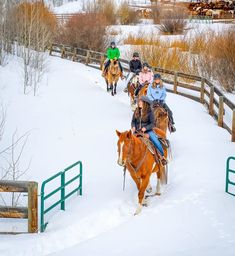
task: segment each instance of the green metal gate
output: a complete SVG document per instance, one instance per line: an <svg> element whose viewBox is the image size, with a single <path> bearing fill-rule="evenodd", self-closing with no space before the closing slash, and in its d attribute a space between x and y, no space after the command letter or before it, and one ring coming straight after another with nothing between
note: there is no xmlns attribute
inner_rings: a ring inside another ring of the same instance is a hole
<svg viewBox="0 0 235 256"><path fill-rule="evenodd" d="M41 188L41 215L40 232L44 232L48 223L47 221L45 224L44 215L47 213L55 207L60 204L60 208L61 210L65 210L65 200L75 193L75 192L79 192L80 195L82 195L82 163L83 162L79 161L68 167L62 171L54 175L48 179L43 182ZM58 177L60 177L60 186L49 193L50 194L45 195L45 185L50 182L57 178ZM45 200L46 200L58 192L60 192L60 200L57 201L52 205L45 209ZM66 173L71 170L75 168L75 167L79 166L79 174L78 174L70 180L66 181ZM79 180L79 184L71 192L66 195L66 189L65 191L66 186L77 180Z"/></svg>
<svg viewBox="0 0 235 256"><path fill-rule="evenodd" d="M226 186L225 191L230 194L234 196L235 196L235 194L232 193L228 191L229 189L229 185L231 185L235 186L235 182L230 181L229 176L230 172L231 173L235 174L235 169L231 169L230 166L230 164L231 160L235 160L235 157L230 157L227 159L226 166Z"/></svg>

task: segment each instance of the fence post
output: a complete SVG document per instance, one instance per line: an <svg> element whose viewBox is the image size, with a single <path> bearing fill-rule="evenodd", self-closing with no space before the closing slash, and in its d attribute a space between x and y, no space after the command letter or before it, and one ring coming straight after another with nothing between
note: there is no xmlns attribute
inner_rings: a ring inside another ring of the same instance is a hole
<svg viewBox="0 0 235 256"><path fill-rule="evenodd" d="M65 56L65 50L64 45L61 49L61 58L64 58Z"/></svg>
<svg viewBox="0 0 235 256"><path fill-rule="evenodd" d="M223 122L224 108L223 96L220 96L219 99L219 105L218 120L218 126L223 127Z"/></svg>
<svg viewBox="0 0 235 256"><path fill-rule="evenodd" d="M177 90L178 80L178 73L176 72L174 72L174 93L177 94Z"/></svg>
<svg viewBox="0 0 235 256"><path fill-rule="evenodd" d="M204 96L205 94L205 78L202 78L201 83L200 99L200 100L203 105L205 102Z"/></svg>
<svg viewBox="0 0 235 256"><path fill-rule="evenodd" d="M72 61L75 61L76 60L77 48L74 48L74 53L73 54Z"/></svg>
<svg viewBox="0 0 235 256"><path fill-rule="evenodd" d="M53 48L52 43L50 46L49 55L52 55L52 52Z"/></svg>
<svg viewBox="0 0 235 256"><path fill-rule="evenodd" d="M91 51L87 50L86 61L85 59L85 64L88 65L90 56L90 52Z"/></svg>
<svg viewBox="0 0 235 256"><path fill-rule="evenodd" d="M235 142L235 109L233 109L232 124L232 137L231 141L234 142Z"/></svg>
<svg viewBox="0 0 235 256"><path fill-rule="evenodd" d="M34 233L38 232L38 184L35 182L29 182L28 187L28 232L30 233Z"/></svg>
<svg viewBox="0 0 235 256"><path fill-rule="evenodd" d="M62 199L61 204L61 210L65 210L65 174L63 171L61 174L61 201Z"/></svg>
<svg viewBox="0 0 235 256"><path fill-rule="evenodd" d="M210 92L209 107L209 114L213 116L214 114L214 86L210 87Z"/></svg>
<svg viewBox="0 0 235 256"><path fill-rule="evenodd" d="M80 188L79 192L81 192L78 194L82 195L82 181L83 169L82 162L80 162L80 175L79 179L80 185L79 183Z"/></svg>

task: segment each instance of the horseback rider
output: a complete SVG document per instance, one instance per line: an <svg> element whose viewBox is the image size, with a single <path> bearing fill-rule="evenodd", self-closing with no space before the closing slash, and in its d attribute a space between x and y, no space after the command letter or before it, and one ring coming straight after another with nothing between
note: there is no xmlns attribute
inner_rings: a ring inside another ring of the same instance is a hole
<svg viewBox="0 0 235 256"><path fill-rule="evenodd" d="M150 70L149 66L147 62L144 62L142 66L142 69L140 73L139 74L139 85L136 90L135 92L135 96L137 96L142 87L151 83L153 78L153 73L151 69Z"/></svg>
<svg viewBox="0 0 235 256"><path fill-rule="evenodd" d="M164 156L164 153L162 145L159 140L157 135L155 134L153 130L154 126L154 116L151 107L152 102L151 102L147 96L141 96L141 97L138 102L138 106L135 111L133 115L131 125L132 132L133 134L144 133L142 134L147 133L148 135L150 140L154 145L158 154L158 156L162 164L164 165L168 162L167 161Z"/></svg>
<svg viewBox="0 0 235 256"><path fill-rule="evenodd" d="M142 66L141 62L139 58L139 54L138 52L134 52L133 55L133 57L129 64L130 73L128 75L126 82L126 86L124 90L124 92L127 92L128 90L128 85L131 80L132 80L135 75L139 75L140 70L141 72Z"/></svg>
<svg viewBox="0 0 235 256"><path fill-rule="evenodd" d="M124 78L123 73L123 69L121 64L118 60L120 57L120 52L118 48L116 46L115 42L111 42L110 45L110 47L108 48L106 53L107 55L108 60L106 61L104 65L104 69L102 75L102 76L106 76L105 75L111 62L111 60L117 60L119 65L119 67L121 71L121 76L122 80Z"/></svg>
<svg viewBox="0 0 235 256"><path fill-rule="evenodd" d="M161 75L159 74L154 74L153 82L148 86L147 93L147 97L153 102L153 106L162 106L167 112L169 117L170 127L169 125L170 132L175 132L176 130L175 126L174 125L175 123L173 117L173 113L165 102L166 94L166 89L162 82Z"/></svg>

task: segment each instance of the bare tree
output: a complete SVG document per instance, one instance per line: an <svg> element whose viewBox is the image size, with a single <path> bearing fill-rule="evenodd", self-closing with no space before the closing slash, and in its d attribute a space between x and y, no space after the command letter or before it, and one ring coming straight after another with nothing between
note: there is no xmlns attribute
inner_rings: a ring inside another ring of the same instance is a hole
<svg viewBox="0 0 235 256"><path fill-rule="evenodd" d="M15 131L11 139L11 144L7 147L1 150L0 154L1 164L1 173L0 180L11 180L15 181L21 178L29 169L31 164L31 159L27 165L28 166L23 166L22 162L22 156L28 140L30 133L28 132L23 135L19 137L17 135L17 131ZM11 203L12 206L16 206L18 202L20 195L21 194L17 194L13 193L12 192ZM4 204L6 200L5 200L2 195L1 198Z"/></svg>
<svg viewBox="0 0 235 256"><path fill-rule="evenodd" d="M18 52L23 61L23 69L24 93L26 94L33 90L34 95L36 95L39 84L46 70L46 61L48 54L44 52L46 48L51 41L53 36L54 27L56 26L56 19L49 11L44 4L35 0L36 1L23 1L15 10L16 35L18 46Z"/></svg>

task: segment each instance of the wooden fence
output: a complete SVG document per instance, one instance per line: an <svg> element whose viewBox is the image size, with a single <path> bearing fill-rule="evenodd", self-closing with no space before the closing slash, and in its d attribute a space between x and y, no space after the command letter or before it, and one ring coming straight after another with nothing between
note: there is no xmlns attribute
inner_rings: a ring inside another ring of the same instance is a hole
<svg viewBox="0 0 235 256"><path fill-rule="evenodd" d="M203 104L203 105L207 106L210 115L214 117L217 120L218 126L225 128L231 135L231 141L235 143L235 105L232 101L225 97L223 93L207 79L202 77L183 73L165 69L157 67L153 67L153 70L162 74L163 78L163 81L170 85L172 87L167 89L169 91L176 94L186 97ZM50 55L56 54L62 58L67 58L73 61L78 61L95 68L100 69L106 57L107 56L103 53L74 47L66 45L58 44L52 44L49 48ZM124 71L129 71L129 61L120 58L120 62L122 63ZM226 112L227 112L230 120L228 122L224 117ZM184 82L187 81L188 83Z"/></svg>
<svg viewBox="0 0 235 256"><path fill-rule="evenodd" d="M19 218L28 219L28 232L30 233L34 233L38 232L38 197L37 199L38 193L38 183L34 182L22 181L7 181L1 180L0 183L0 192L11 192L24 193L28 193L28 206L26 207L16 207L4 206L0 206L0 218ZM0 232L4 234L9 233L14 233L12 232Z"/></svg>

